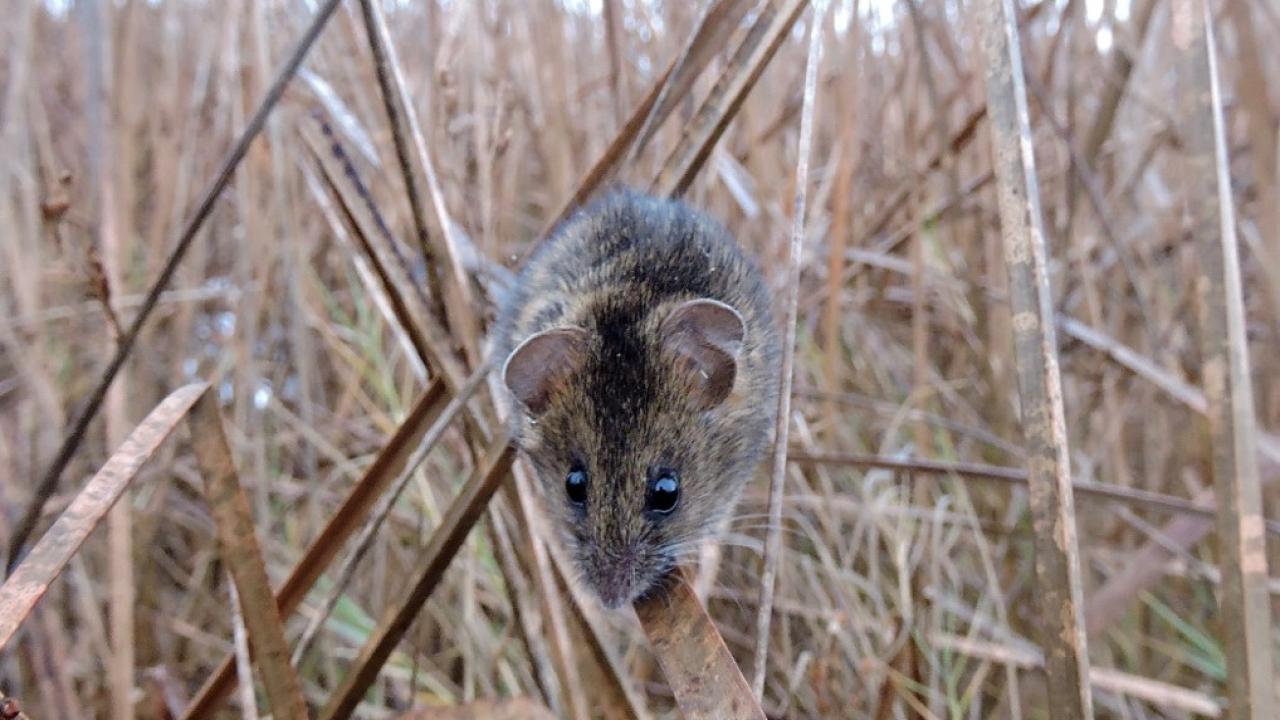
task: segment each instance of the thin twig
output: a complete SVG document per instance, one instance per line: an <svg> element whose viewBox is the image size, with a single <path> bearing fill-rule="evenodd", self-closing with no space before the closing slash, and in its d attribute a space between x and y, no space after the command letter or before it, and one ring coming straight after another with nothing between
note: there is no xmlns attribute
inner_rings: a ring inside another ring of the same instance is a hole
<svg viewBox="0 0 1280 720"><path fill-rule="evenodd" d="M826 5L814 9L805 78L804 102L800 130L792 229L789 253L790 261L786 320L769 499L769 519L756 625L756 637L752 689L757 702L761 702L767 673L767 659L774 591L781 546L781 519L787 460L787 450L799 296L799 280L803 259L806 207L818 72Z"/></svg>
<svg viewBox="0 0 1280 720"><path fill-rule="evenodd" d="M793 450L789 454L788 461L797 464L832 465L866 468L875 468L905 472L908 478L914 478L921 474L948 475L1010 484L1027 485L1028 475L1024 468L979 463L938 461L921 458L899 458L853 453L815 453ZM1077 479L1073 483L1074 490L1081 495L1110 500L1141 508L1154 508L1193 517L1214 518L1217 514L1215 506L1162 493L1101 482ZM1267 532L1280 538L1280 521L1265 519L1264 524Z"/></svg>

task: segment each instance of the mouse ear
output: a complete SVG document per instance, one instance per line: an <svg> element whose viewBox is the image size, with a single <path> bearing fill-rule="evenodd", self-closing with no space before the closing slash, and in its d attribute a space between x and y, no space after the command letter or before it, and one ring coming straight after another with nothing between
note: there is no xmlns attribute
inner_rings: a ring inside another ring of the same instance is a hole
<svg viewBox="0 0 1280 720"><path fill-rule="evenodd" d="M705 409L717 406L726 399L732 389L736 375L738 357L741 351L745 330L744 322L740 314L727 304L711 299L703 298L684 302L671 311L663 321L660 328L663 348L676 359L676 366L687 375L696 398Z"/></svg>
<svg viewBox="0 0 1280 720"><path fill-rule="evenodd" d="M502 374L505 384L515 397L534 415L542 414L554 392L570 373L577 368L585 351L589 333L584 329L574 326L563 326L544 331L528 338L515 348L506 361Z"/></svg>

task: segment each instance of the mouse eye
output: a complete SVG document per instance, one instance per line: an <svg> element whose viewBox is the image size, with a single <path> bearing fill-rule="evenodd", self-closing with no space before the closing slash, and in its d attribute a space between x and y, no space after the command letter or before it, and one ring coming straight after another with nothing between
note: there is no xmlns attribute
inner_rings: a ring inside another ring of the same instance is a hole
<svg viewBox="0 0 1280 720"><path fill-rule="evenodd" d="M673 471L665 470L660 472L650 485L647 498L646 509L653 512L665 515L673 511L677 506L680 495L679 476Z"/></svg>
<svg viewBox="0 0 1280 720"><path fill-rule="evenodd" d="M581 506L585 504L587 497L587 490L588 478L586 472L579 468L574 468L567 474L565 482L565 487L567 495L570 501L576 505Z"/></svg>

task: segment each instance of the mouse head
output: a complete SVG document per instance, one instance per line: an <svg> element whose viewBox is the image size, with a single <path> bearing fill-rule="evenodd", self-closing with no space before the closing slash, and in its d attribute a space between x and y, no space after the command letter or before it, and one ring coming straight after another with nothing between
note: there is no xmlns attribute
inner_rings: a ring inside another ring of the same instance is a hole
<svg viewBox="0 0 1280 720"><path fill-rule="evenodd" d="M623 296L602 299L590 314L589 326L566 325L539 332L518 345L507 360L502 375L522 414L517 440L536 468L549 507L586 584L594 590L605 607L618 607L648 593L683 559L691 555L731 509L755 449L746 447L740 424L755 414L733 395L746 329L740 313L724 303L704 297L675 303L659 311L646 314L643 303Z"/></svg>

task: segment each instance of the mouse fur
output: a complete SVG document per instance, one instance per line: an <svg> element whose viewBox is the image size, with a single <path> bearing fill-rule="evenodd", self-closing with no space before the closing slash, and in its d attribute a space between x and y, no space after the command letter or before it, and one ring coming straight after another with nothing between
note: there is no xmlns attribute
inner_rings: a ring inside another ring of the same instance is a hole
<svg viewBox="0 0 1280 720"><path fill-rule="evenodd" d="M607 608L630 603L655 589L677 564L694 556L699 546L725 524L744 487L770 445L777 405L779 342L768 289L758 268L720 224L680 201L660 199L629 191L615 191L572 215L535 251L516 279L497 318L492 349L496 370L510 401L510 436L534 466L545 502L583 581ZM654 511L655 486L661 477L678 478L678 503L668 513ZM585 474L585 503L573 503L566 484L572 471Z"/></svg>

